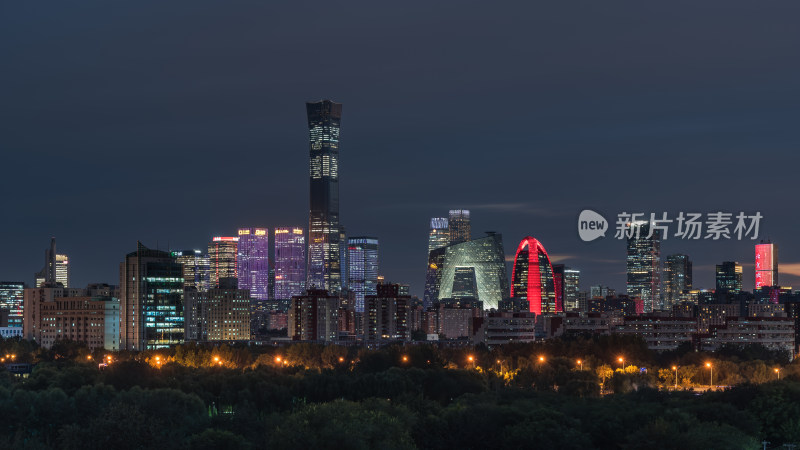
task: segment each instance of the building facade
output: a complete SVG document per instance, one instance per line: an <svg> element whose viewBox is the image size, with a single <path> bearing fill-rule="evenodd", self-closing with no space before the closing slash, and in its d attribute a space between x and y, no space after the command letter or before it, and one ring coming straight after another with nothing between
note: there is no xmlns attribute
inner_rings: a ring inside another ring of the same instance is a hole
<svg viewBox="0 0 800 450"><path fill-rule="evenodd" d="M339 139L342 110L342 105L328 100L306 104L309 133L310 171L310 197L308 255L308 274L307 287L326 290L335 295L342 290L342 249L345 244L342 239L343 230L339 222Z"/></svg>
<svg viewBox="0 0 800 450"><path fill-rule="evenodd" d="M777 249L775 244L769 242L765 243L763 242L755 246L755 291L765 287L769 287L778 286L778 268Z"/></svg>
<svg viewBox="0 0 800 450"><path fill-rule="evenodd" d="M182 264L184 283L185 290L196 290L200 292L206 292L211 286L211 269L209 256L198 250L185 250L181 251L174 251L170 254L175 258L178 263Z"/></svg>
<svg viewBox="0 0 800 450"><path fill-rule="evenodd" d="M0 309L8 310L8 327L23 327L23 314L24 292L25 286L24 282L5 281L0 283Z"/></svg>
<svg viewBox="0 0 800 450"><path fill-rule="evenodd" d="M45 250L45 264L43 269L35 275L35 281L34 285L37 287L45 283L60 283L65 287L69 287L70 279L70 269L68 256L64 254L58 254L56 251L56 239L53 237L49 248Z"/></svg>
<svg viewBox="0 0 800 450"><path fill-rule="evenodd" d="M509 284L505 264L505 257L502 239L502 235L497 233L489 233L486 237L456 244L449 245L445 251L440 285L439 300L453 298L454 285L457 271L463 276L465 269L472 269L477 293L477 300L481 301L487 309L497 308L500 301L509 296Z"/></svg>
<svg viewBox="0 0 800 450"><path fill-rule="evenodd" d="M666 257L664 268L664 287L662 299L662 303L659 309L664 310L671 310L672 306L687 299L688 293L692 288L692 264L688 256L684 254L674 254Z"/></svg>
<svg viewBox="0 0 800 450"><path fill-rule="evenodd" d="M368 341L393 340L410 340L409 314L411 298L407 295L401 295L398 284L382 284L377 286L377 295L366 295L365 300L363 320L364 339Z"/></svg>
<svg viewBox="0 0 800 450"><path fill-rule="evenodd" d="M742 290L742 278L743 270L742 265L734 261L726 261L716 265L716 292L721 293L739 294Z"/></svg>
<svg viewBox="0 0 800 450"><path fill-rule="evenodd" d="M251 299L265 301L270 299L269 290L269 273L270 269L269 256L269 236L267 228L239 228L238 233L237 254L238 288L249 290Z"/></svg>
<svg viewBox="0 0 800 450"><path fill-rule="evenodd" d="M274 270L274 298L278 300L288 300L295 296L304 295L306 283L306 252L305 230L300 227L279 227L274 230L275 261Z"/></svg>
<svg viewBox="0 0 800 450"><path fill-rule="evenodd" d="M237 289L234 281L227 285L223 279L223 287L211 289L206 292L191 291L186 293L185 322L186 340L201 341L248 341L251 337L250 323L251 325L250 292L245 289Z"/></svg>
<svg viewBox="0 0 800 450"><path fill-rule="evenodd" d="M332 342L337 341L339 324L338 318L339 306L339 300L338 296L329 295L326 290L309 289L305 295L293 297L291 303L288 314L288 337L293 340L323 342Z"/></svg>
<svg viewBox="0 0 800 450"><path fill-rule="evenodd" d="M450 234L448 218L432 218L430 222L430 228L428 240L427 262L426 273L426 281L423 299L423 303L427 308L438 299L439 283L441 280L441 274L440 270L443 262L444 251L439 250L450 244ZM433 253L438 250L440 251Z"/></svg>
<svg viewBox="0 0 800 450"><path fill-rule="evenodd" d="M545 250L541 243L532 237L528 236L523 239L518 246L515 254L512 277L511 297L529 301L529 311L536 314L561 312L563 309L557 301L553 271L553 267ZM561 266L562 286L563 288L563 266Z"/></svg>
<svg viewBox="0 0 800 450"><path fill-rule="evenodd" d="M208 252L210 263L210 288L218 287L220 278L238 278L238 236L218 236L212 238L212 242L209 245Z"/></svg>
<svg viewBox="0 0 800 450"><path fill-rule="evenodd" d="M628 224L630 235L627 240L627 296L642 299L645 314L658 308L658 303L660 296L660 251L661 229L651 229L650 223L646 221L637 221Z"/></svg>
<svg viewBox="0 0 800 450"><path fill-rule="evenodd" d="M371 237L353 237L348 239L348 248L347 255L348 267L347 271L348 277L348 289L355 295L355 311L361 313L365 312L364 300L366 295L376 295L377 291L379 264L379 242L377 238Z"/></svg>
<svg viewBox="0 0 800 450"><path fill-rule="evenodd" d="M460 210L449 210L448 230L449 242L451 244L456 244L469 241L471 240L471 232L470 211L468 210L458 209Z"/></svg>
<svg viewBox="0 0 800 450"><path fill-rule="evenodd" d="M129 253L120 265L120 350L139 350L162 348L181 344L184 340L184 290L183 267L168 252L150 249L138 242L136 251Z"/></svg>

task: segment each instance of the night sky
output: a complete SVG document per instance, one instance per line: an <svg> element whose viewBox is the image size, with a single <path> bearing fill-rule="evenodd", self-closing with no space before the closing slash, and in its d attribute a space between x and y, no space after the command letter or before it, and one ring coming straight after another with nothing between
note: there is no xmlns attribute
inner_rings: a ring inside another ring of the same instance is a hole
<svg viewBox="0 0 800 450"><path fill-rule="evenodd" d="M800 1L715 1L381 2L191 1L37 1L0 3L0 130L3 251L0 255L0 279L32 282L52 235L71 260L73 286L97 281L118 284L119 263L138 241L164 249L205 248L212 235L232 235L238 226L308 225L308 137L304 102L326 98L343 103L340 164L341 220L350 235L374 235L380 239L381 271L389 280L411 284L413 295L423 292L429 219L455 207L472 210L474 238L489 230L502 233L509 258L522 236L538 237L554 259L583 270L582 289L600 283L625 291L625 244L611 237L586 244L577 237L576 220L582 208L592 208L614 220L618 212L762 212L761 235L778 243L782 285L800 286L800 214L797 203L800 132ZM714 288L713 265L725 259L745 263L745 288L752 289L753 241L683 241L672 238L662 244L662 254L688 253L695 264L695 287Z"/></svg>

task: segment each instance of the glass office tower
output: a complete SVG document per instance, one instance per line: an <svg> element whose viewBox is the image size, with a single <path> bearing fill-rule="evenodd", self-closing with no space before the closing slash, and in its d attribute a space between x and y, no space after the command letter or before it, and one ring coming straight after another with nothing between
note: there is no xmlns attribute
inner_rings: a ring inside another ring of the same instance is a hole
<svg viewBox="0 0 800 450"><path fill-rule="evenodd" d="M557 302L556 289L553 272L553 268L545 249L539 241L530 236L524 238L518 246L515 256L512 274L512 289L511 294L512 298L527 300L529 304L529 311L537 314L562 312L564 307ZM560 268L561 283L559 288L563 288L563 264Z"/></svg>
<svg viewBox="0 0 800 450"><path fill-rule="evenodd" d="M379 239L372 237L353 237L348 239L348 253L347 257L348 261L348 287L355 297L355 308L356 312L364 312L364 297L367 295L376 295L377 291L378 273L379 268L378 251Z"/></svg>
<svg viewBox="0 0 800 450"><path fill-rule="evenodd" d="M508 297L509 287L505 264L505 257L501 234L489 233L486 237L447 246L444 254L439 295L439 299L445 299L454 298L454 287L457 295L463 292L463 287L469 287L473 271L477 300L481 301L486 309L497 308L500 301ZM472 267L472 271L464 270ZM458 284L453 287L457 280Z"/></svg>
<svg viewBox="0 0 800 450"><path fill-rule="evenodd" d="M310 174L310 196L308 254L308 286L327 290L332 294L338 294L342 288L342 247L341 236L343 232L339 222L339 180L338 176L339 154L339 139L342 105L328 100L306 104L309 132Z"/></svg>
<svg viewBox="0 0 800 450"><path fill-rule="evenodd" d="M240 228L238 232L237 257L238 289L250 290L250 298L257 300L269 300L269 247L268 230L264 228Z"/></svg>
<svg viewBox="0 0 800 450"><path fill-rule="evenodd" d="M650 313L657 307L660 296L660 252L661 230L655 230L651 233L649 221L636 221L627 225L632 228L630 236L627 240L627 296L634 298L640 298L643 302L643 313Z"/></svg>
<svg viewBox="0 0 800 450"><path fill-rule="evenodd" d="M222 278L238 278L237 262L238 246L239 236L230 237L222 236L212 237L212 241L209 245L208 252L210 260L211 272L210 274L211 284L210 288L215 288L219 286L219 280Z"/></svg>
<svg viewBox="0 0 800 450"><path fill-rule="evenodd" d="M275 256L275 264L274 299L279 300L289 300L294 296L305 295L306 277L305 230L300 227L280 227L275 229L274 234Z"/></svg>

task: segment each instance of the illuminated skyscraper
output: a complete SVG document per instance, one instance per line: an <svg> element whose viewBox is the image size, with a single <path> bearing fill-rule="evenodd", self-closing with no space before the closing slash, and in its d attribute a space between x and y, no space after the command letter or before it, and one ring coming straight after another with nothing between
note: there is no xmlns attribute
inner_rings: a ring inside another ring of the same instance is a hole
<svg viewBox="0 0 800 450"><path fill-rule="evenodd" d="M56 249L56 239L53 237L49 248L45 250L45 265L43 269L35 275L35 286L39 287L44 283L60 283L65 287L69 287L70 270L69 265L69 260L67 255L57 254Z"/></svg>
<svg viewBox="0 0 800 450"><path fill-rule="evenodd" d="M477 293L477 300L482 302L485 309L497 308L500 301L508 297L509 287L505 264L505 257L502 240L502 235L495 233L489 233L487 237L451 245L444 248L445 252L438 300L453 298L460 291L459 287L471 279L473 272L475 286ZM464 270L472 267L472 271Z"/></svg>
<svg viewBox="0 0 800 450"><path fill-rule="evenodd" d="M565 267L564 272L564 284L563 288L564 292L564 310L569 311L578 310L580 306L578 300L580 289L580 271L569 267Z"/></svg>
<svg viewBox="0 0 800 450"><path fill-rule="evenodd" d="M168 252L150 249L137 242L137 251L128 254L120 266L120 349L138 351L166 347L183 343L184 339L184 290L183 267Z"/></svg>
<svg viewBox="0 0 800 450"><path fill-rule="evenodd" d="M637 221L627 225L633 227L631 235L627 241L627 296L639 298L643 301L643 313L651 313L658 305L658 300L660 296L660 250L661 230L654 230L650 236L650 223L646 221Z"/></svg>
<svg viewBox="0 0 800 450"><path fill-rule="evenodd" d="M264 228L241 228L238 230L237 259L238 288L242 290L249 290L251 298L255 300L269 300L269 257L268 230Z"/></svg>
<svg viewBox="0 0 800 450"><path fill-rule="evenodd" d="M720 264L716 265L716 293L722 293L739 294L742 289L742 279L743 269L742 265L734 261L725 261Z"/></svg>
<svg viewBox="0 0 800 450"><path fill-rule="evenodd" d="M24 292L25 286L23 282L0 282L0 309L5 309L9 310L8 326L13 327L23 327L23 308Z"/></svg>
<svg viewBox="0 0 800 450"><path fill-rule="evenodd" d="M471 238L470 210L449 210L449 219L448 223L449 227L449 238L451 244L455 244L469 241Z"/></svg>
<svg viewBox="0 0 800 450"><path fill-rule="evenodd" d="M687 255L681 254L674 254L666 257L664 268L664 281L663 304L660 309L665 310L671 310L672 306L685 299L686 294L692 289L692 264Z"/></svg>
<svg viewBox="0 0 800 450"><path fill-rule="evenodd" d="M211 284L210 288L218 287L220 278L238 278L237 257L239 236L234 237L213 237L212 241L209 245L208 253L210 260L210 276Z"/></svg>
<svg viewBox="0 0 800 450"><path fill-rule="evenodd" d="M563 311L563 307L557 303L553 268L546 251L540 242L531 236L523 238L516 251L512 275L511 297L518 299L527 300L529 304L529 311L537 314L548 313L554 313ZM560 266L560 274L562 283L560 287L563 287L563 266Z"/></svg>
<svg viewBox="0 0 800 450"><path fill-rule="evenodd" d="M426 274L426 282L423 301L426 308L438 299L439 287L439 283L441 279L441 269L444 255L443 251L434 252L446 246L450 243L449 225L447 218L431 218L428 246L428 254Z"/></svg>
<svg viewBox="0 0 800 450"><path fill-rule="evenodd" d="M777 248L775 244L763 241L755 246L755 289L757 290L763 287L770 287L778 285L778 269Z"/></svg>
<svg viewBox="0 0 800 450"><path fill-rule="evenodd" d="M339 222L339 184L338 175L339 139L342 105L328 100L306 104L307 110L310 144L310 199L308 253L308 287L327 290L331 295L336 295L342 290L342 229Z"/></svg>
<svg viewBox="0 0 800 450"><path fill-rule="evenodd" d="M379 268L378 249L379 242L377 238L369 237L353 237L348 239L348 287L355 297L355 312L364 312L364 297L367 295L376 295L377 291L378 275Z"/></svg>
<svg viewBox="0 0 800 450"><path fill-rule="evenodd" d="M279 300L289 300L294 296L304 296L306 281L305 230L299 227L280 227L275 229L274 243L275 247L275 286L274 299Z"/></svg>
<svg viewBox="0 0 800 450"><path fill-rule="evenodd" d="M185 289L195 289L200 292L205 292L211 287L210 268L210 257L199 250L184 250L182 251L175 251L171 253L178 263L182 264Z"/></svg>

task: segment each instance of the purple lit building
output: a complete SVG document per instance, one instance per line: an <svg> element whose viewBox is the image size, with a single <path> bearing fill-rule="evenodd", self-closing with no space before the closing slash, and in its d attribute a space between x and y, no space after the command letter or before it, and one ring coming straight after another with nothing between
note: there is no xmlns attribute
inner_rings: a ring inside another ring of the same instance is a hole
<svg viewBox="0 0 800 450"><path fill-rule="evenodd" d="M275 285L274 299L279 300L286 300L305 294L306 278L305 239L305 229L297 227L280 227L275 229L274 241L275 245Z"/></svg>
<svg viewBox="0 0 800 450"><path fill-rule="evenodd" d="M238 232L239 238L237 255L238 275L238 289L249 289L252 300L269 300L269 257L268 230L264 228L240 228Z"/></svg>

